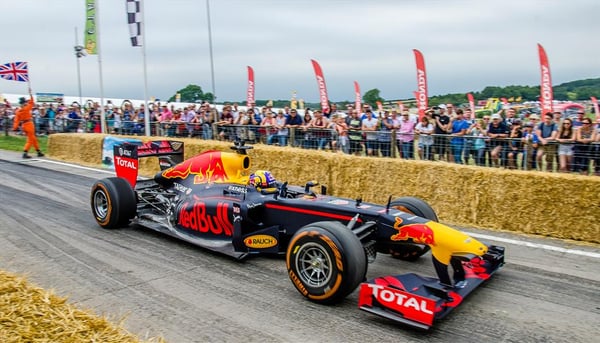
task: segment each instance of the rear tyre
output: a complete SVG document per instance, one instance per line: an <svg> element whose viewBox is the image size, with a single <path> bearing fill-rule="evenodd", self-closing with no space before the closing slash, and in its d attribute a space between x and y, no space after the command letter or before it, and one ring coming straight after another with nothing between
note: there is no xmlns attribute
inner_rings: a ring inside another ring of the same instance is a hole
<svg viewBox="0 0 600 343"><path fill-rule="evenodd" d="M103 228L108 229L112 229L129 225L130 220L135 216L137 208L135 193L128 181L124 179L116 177L112 177L97 181L92 187L90 200L92 212L98 224Z"/></svg>
<svg viewBox="0 0 600 343"><path fill-rule="evenodd" d="M338 222L318 222L308 225L299 230L292 238L286 253L286 263L289 276L296 289L304 296L314 302L325 304L332 304L342 300L355 289L365 277L367 268L367 260L362 244L356 235L344 225Z"/></svg>
<svg viewBox="0 0 600 343"><path fill-rule="evenodd" d="M390 207L395 208L404 212L411 213L417 216L425 218L433 221L438 222L438 218L432 207L422 199L414 197L402 197L393 200L390 204ZM395 258L406 261L414 261L429 251L430 247L428 245L416 244L411 242L403 244L395 244L389 247L389 252L393 258Z"/></svg>

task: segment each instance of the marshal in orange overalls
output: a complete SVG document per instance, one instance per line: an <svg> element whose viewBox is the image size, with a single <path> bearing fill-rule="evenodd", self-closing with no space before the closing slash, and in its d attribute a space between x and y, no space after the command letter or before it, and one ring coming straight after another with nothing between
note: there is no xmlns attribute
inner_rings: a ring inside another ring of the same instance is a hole
<svg viewBox="0 0 600 343"><path fill-rule="evenodd" d="M32 111L34 104L32 95L27 103L27 104L22 103L20 108L16 110L14 120L13 130L17 130L20 124L22 130L27 136L27 140L25 144L24 149L23 158L32 158L28 153L32 145L37 151L38 157L42 157L45 155L41 152L35 133L35 127L32 116Z"/></svg>

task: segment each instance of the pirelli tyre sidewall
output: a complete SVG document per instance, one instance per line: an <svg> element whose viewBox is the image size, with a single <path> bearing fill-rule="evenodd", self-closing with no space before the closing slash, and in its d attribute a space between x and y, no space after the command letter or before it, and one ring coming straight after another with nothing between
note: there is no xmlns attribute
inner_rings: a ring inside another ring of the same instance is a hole
<svg viewBox="0 0 600 343"><path fill-rule="evenodd" d="M91 194L90 203L93 215L99 225L103 228L110 229L127 226L136 213L136 196L129 182L124 179L116 177L112 177L97 181L92 187Z"/></svg>
<svg viewBox="0 0 600 343"><path fill-rule="evenodd" d="M304 227L293 236L288 247L286 255L286 262L289 277L296 288L303 296L317 303L329 304L341 301L356 288L365 277L367 266L367 262L363 247L359 239L350 229L338 222L317 222Z"/></svg>

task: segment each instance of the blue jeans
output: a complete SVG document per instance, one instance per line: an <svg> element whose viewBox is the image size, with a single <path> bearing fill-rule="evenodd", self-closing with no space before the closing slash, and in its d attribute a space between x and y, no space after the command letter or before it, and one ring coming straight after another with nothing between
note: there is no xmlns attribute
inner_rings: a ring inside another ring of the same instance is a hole
<svg viewBox="0 0 600 343"><path fill-rule="evenodd" d="M287 144L287 136L285 135L278 135L279 146L286 146Z"/></svg>
<svg viewBox="0 0 600 343"><path fill-rule="evenodd" d="M457 142L455 141L450 143L451 147L451 150L454 158L454 162L458 164L463 164L462 157L462 153L464 145L464 141Z"/></svg>
<svg viewBox="0 0 600 343"><path fill-rule="evenodd" d="M409 141L411 142L402 142L401 146L402 148L402 157L405 159L414 159L414 141Z"/></svg>

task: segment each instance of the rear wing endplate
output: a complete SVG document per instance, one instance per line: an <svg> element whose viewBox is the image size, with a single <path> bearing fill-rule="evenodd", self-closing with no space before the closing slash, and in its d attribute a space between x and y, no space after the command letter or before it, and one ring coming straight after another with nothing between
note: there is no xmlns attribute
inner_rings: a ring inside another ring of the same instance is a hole
<svg viewBox="0 0 600 343"><path fill-rule="evenodd" d="M155 140L142 143L130 142L125 142L120 144L114 145L114 165L117 176L125 179L134 187L136 186L139 166L139 158L156 156L159 160L159 165L161 170L169 168L183 161L184 155L184 143L180 141L162 140Z"/></svg>

